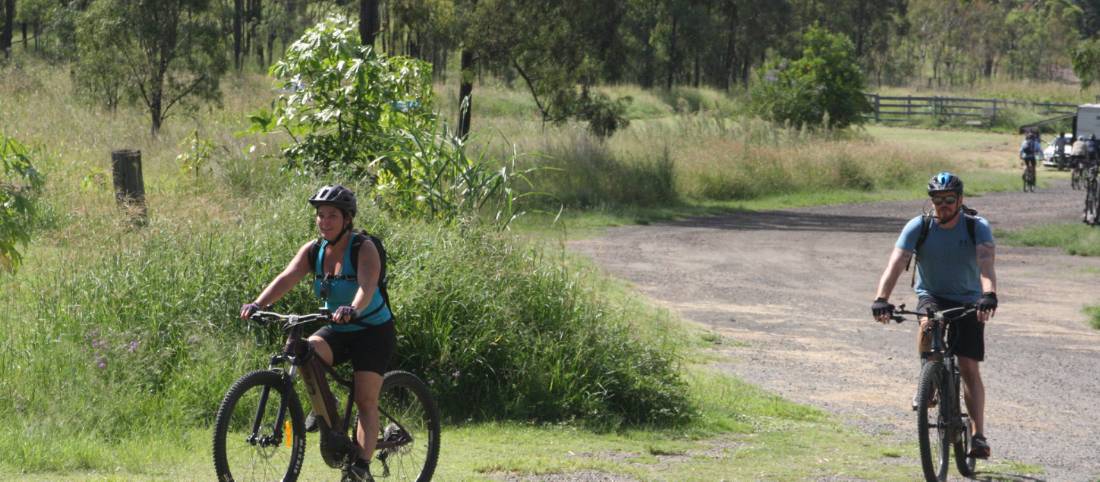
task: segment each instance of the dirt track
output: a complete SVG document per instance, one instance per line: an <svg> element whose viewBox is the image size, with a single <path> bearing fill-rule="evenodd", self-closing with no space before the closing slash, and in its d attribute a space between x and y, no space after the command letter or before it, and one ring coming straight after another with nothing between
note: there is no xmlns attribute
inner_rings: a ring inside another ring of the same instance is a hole
<svg viewBox="0 0 1100 482"><path fill-rule="evenodd" d="M915 440L914 415L908 410L917 371L914 324L883 326L871 321L869 308L878 279L902 225L922 208L919 200L753 213L613 229L601 238L571 242L571 248L586 254L611 274L633 282L639 290L677 313L747 345L724 344L722 369L792 400L820 407L867 431L903 441ZM1100 416L1096 415L1100 383L1100 333L1088 327L1082 305L1100 303L1100 258L1071 257L1052 249L998 246L996 266L1001 308L987 327L987 359L982 368L987 390L987 432L995 458L1042 466L1045 472L1034 477L1046 480L1095 480L1100 477ZM1010 230L1033 224L1079 220L1083 196L1063 182L1034 194L1000 193L966 200L998 230ZM905 272L891 301L916 306ZM982 474L978 476L1033 480L1018 474Z"/></svg>

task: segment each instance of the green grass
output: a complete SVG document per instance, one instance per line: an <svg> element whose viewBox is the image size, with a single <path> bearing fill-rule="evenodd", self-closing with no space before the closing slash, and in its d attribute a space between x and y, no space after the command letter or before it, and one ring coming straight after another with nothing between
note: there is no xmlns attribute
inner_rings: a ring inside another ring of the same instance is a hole
<svg viewBox="0 0 1100 482"><path fill-rule="evenodd" d="M279 170L278 137L238 136L251 112L273 98L268 79L254 75L225 78L225 103L169 120L158 139L149 138L145 113L129 105L109 114L73 99L66 68L23 59L0 69L0 129L36 148L36 166L48 176L46 212L20 273L0 277L0 368L0 415L11 422L0 428L0 479L51 480L208 480L209 425L216 405L234 377L264 364L280 337L235 321L235 311L283 267L290 253L313 235L306 198L313 187L333 180L301 178ZM915 467L898 465L896 455L913 453L913 447L896 447L850 431L813 408L799 406L692 363L713 361L699 347L733 343L687 326L556 246L529 242L467 225L443 226L389 217L365 195L358 224L386 238L400 334L398 364L430 381L447 417L441 480L470 480L501 475L603 471L649 480L796 479L832 477L909 479ZM605 143L582 137L583 125L541 126L525 92L489 85L475 92L476 145L489 152L518 150L527 162L572 167L583 174L545 180L542 188L571 203L561 228L583 233L611 223L638 223L739 209L758 209L915 196L930 171L957 161L928 159L860 134L806 132L728 116L738 102L713 91L684 89L660 94L625 86L611 89L635 97L636 123ZM109 177L109 153L120 146L142 150L150 223L139 230L114 206ZM180 173L181 142L194 132L217 146L208 166L196 176ZM316 308L309 292L298 288L279 307L300 312ZM314 477L332 477L313 452L307 470ZM530 232L552 215L533 213L518 225ZM574 236L542 228L543 237L561 242ZM753 187L755 174L769 180L764 187ZM831 189L839 178L855 184Z"/></svg>
<svg viewBox="0 0 1100 482"><path fill-rule="evenodd" d="M897 463L898 457L915 455L915 446L884 444L845 427L815 409L796 405L698 366L688 370L688 382L702 412L697 422L673 429L625 430L595 433L572 424L534 424L507 422L447 424L444 428L440 461L436 480L488 480L503 476L592 473L609 474L647 480L716 480L722 478L738 480L800 480L839 476L881 480L907 480L920 469L915 465ZM208 480L212 470L209 453L209 431L203 428L177 430L168 438L162 432L142 434L119 442L105 442L91 437L75 438L53 452L41 453L43 460L61 458L69 463L42 471L0 464L0 478L27 480ZM315 437L310 436L302 480L330 480L335 473L320 462ZM0 444L5 450L27 450L27 441L12 436Z"/></svg>
<svg viewBox="0 0 1100 482"><path fill-rule="evenodd" d="M1090 325L1096 329L1100 329L1100 305L1091 305L1084 308L1086 315L1090 317Z"/></svg>
<svg viewBox="0 0 1100 482"><path fill-rule="evenodd" d="M1011 245L1059 248L1068 254L1082 256L1100 256L1100 230L1093 227L1078 223L1071 223L1067 224L1052 224L1029 227L1019 231L998 233L998 239Z"/></svg>

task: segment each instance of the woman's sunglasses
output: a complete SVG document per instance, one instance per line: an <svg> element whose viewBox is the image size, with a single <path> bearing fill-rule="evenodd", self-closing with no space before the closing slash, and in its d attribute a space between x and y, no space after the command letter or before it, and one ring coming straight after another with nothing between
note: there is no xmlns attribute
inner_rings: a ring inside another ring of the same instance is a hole
<svg viewBox="0 0 1100 482"><path fill-rule="evenodd" d="M947 204L950 205L954 204L957 200L957 196L951 195L946 196L935 196L931 197L932 203L935 205Z"/></svg>

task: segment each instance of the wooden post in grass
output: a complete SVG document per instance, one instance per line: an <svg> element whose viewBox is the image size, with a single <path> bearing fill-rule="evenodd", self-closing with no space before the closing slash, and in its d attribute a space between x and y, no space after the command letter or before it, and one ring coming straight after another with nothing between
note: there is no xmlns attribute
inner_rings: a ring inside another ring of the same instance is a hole
<svg viewBox="0 0 1100 482"><path fill-rule="evenodd" d="M112 162L113 182L115 190L116 200L131 216L137 225L144 225L147 220L147 213L143 180L141 168L141 154L139 150L122 149L112 151Z"/></svg>

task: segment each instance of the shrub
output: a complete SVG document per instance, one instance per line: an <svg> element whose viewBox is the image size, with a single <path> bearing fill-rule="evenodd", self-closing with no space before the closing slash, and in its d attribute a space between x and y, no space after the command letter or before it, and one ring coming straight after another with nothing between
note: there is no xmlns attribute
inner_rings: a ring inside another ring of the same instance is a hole
<svg viewBox="0 0 1100 482"><path fill-rule="evenodd" d="M31 227L34 221L35 201L43 186L44 180L33 167L29 152L21 143L0 133L0 271L15 271L23 259L17 248L17 244L30 242Z"/></svg>
<svg viewBox="0 0 1100 482"><path fill-rule="evenodd" d="M803 47L802 56L794 60L774 58L765 63L751 89L754 111L760 116L777 123L844 128L851 124L859 124L863 122L862 114L872 109L864 95L865 81L854 53L854 47L846 36L831 33L819 27L812 27L805 32L802 38Z"/></svg>

